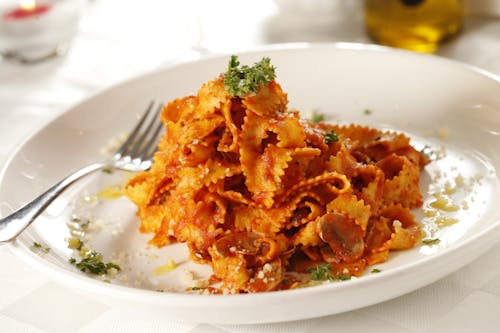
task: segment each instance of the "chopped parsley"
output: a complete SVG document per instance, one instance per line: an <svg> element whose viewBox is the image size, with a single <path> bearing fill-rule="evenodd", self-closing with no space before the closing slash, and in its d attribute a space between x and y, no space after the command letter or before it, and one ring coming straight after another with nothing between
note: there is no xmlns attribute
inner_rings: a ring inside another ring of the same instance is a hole
<svg viewBox="0 0 500 333"><path fill-rule="evenodd" d="M426 239L422 240L422 243L425 245L435 245L440 243L440 239L438 238L434 239Z"/></svg>
<svg viewBox="0 0 500 333"><path fill-rule="evenodd" d="M325 263L321 263L316 266L317 267L311 268L310 267L307 271L310 275L310 279L314 281L325 281L327 280L331 282L336 281L345 281L349 280L353 277L349 275L338 275L336 276L332 274L332 269L330 264Z"/></svg>
<svg viewBox="0 0 500 333"><path fill-rule="evenodd" d="M325 115L314 111L312 114L311 118L311 122L312 122L316 124L324 121L325 119Z"/></svg>
<svg viewBox="0 0 500 333"><path fill-rule="evenodd" d="M80 227L85 230L86 229L88 228L91 222L92 221L88 220L86 222L81 224Z"/></svg>
<svg viewBox="0 0 500 333"><path fill-rule="evenodd" d="M224 87L232 96L239 97L243 97L250 93L254 93L258 91L260 85L267 85L276 78L275 67L270 64L270 58L265 57L260 61L256 63L251 67L244 65L240 67L240 63L236 55L232 55L226 72L224 75Z"/></svg>
<svg viewBox="0 0 500 333"><path fill-rule="evenodd" d="M73 258L71 258L67 261L71 264L76 264L76 259L72 257Z"/></svg>
<svg viewBox="0 0 500 333"><path fill-rule="evenodd" d="M49 248L51 247L45 247L41 245L41 244L37 242L33 242L32 247L31 245L31 250L35 252L36 251L41 251L45 253L49 253L51 249Z"/></svg>
<svg viewBox="0 0 500 333"><path fill-rule="evenodd" d="M109 270L113 268L119 271L122 269L119 265L110 262L104 264L102 254L95 251L92 251L87 257L83 258L80 262L76 262L76 259L72 258L70 259L70 263L75 264L75 266L83 272L99 275L106 274Z"/></svg>
<svg viewBox="0 0 500 333"><path fill-rule="evenodd" d="M105 168L101 170L103 171L101 172L108 174L112 174L113 172L114 171L110 168Z"/></svg>
<svg viewBox="0 0 500 333"><path fill-rule="evenodd" d="M351 279L351 276L349 275L341 275L337 276L337 279L342 281L346 281Z"/></svg>
<svg viewBox="0 0 500 333"><path fill-rule="evenodd" d="M333 129L331 130L325 134L325 143L328 144L333 142L337 142L339 139L337 135Z"/></svg>
<svg viewBox="0 0 500 333"><path fill-rule="evenodd" d="M373 111L369 109L365 109L364 111L364 115L370 115L374 112Z"/></svg>
<svg viewBox="0 0 500 333"><path fill-rule="evenodd" d="M334 279L331 273L331 264L322 263L313 268L310 268L306 271L311 274L310 279L316 281L322 281L326 280L333 281Z"/></svg>
<svg viewBox="0 0 500 333"><path fill-rule="evenodd" d="M371 273L380 273L381 271L381 270L377 268L373 268L371 271Z"/></svg>
<svg viewBox="0 0 500 333"><path fill-rule="evenodd" d="M86 219L85 222L80 218L74 215L73 215L70 220L73 224L74 222L73 228L81 229L82 230L86 230L89 226L91 222L90 220Z"/></svg>

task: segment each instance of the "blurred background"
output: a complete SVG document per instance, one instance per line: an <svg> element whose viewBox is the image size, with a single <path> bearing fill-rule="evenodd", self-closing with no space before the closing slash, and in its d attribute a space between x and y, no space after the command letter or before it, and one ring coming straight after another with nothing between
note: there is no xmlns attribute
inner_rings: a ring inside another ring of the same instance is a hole
<svg viewBox="0 0 500 333"><path fill-rule="evenodd" d="M457 31L446 32L454 37L430 52L466 62L500 75L500 0L494 0L290 0L214 0L210 1L196 0L139 0L0 0L0 50L4 57L0 59L0 131L5 139L0 146L0 156L4 156L38 126L89 95L115 83L161 66L168 66L179 62L195 60L206 55L237 52L274 43L307 42L356 42L365 43L384 42L376 39L386 31L406 34L408 19L394 21L394 17L400 17L402 11L419 20L429 20L429 15L439 15L458 24ZM42 54L29 50L28 59L16 58L15 49L20 48L27 43ZM435 31L424 31L424 35L429 33L439 45L440 36L435 37ZM365 23L369 10L373 21L369 29ZM429 3L431 11L421 12ZM61 44L55 49L52 44L60 40ZM457 3L463 11L456 15ZM24 126L11 126L22 121Z"/></svg>
<svg viewBox="0 0 500 333"><path fill-rule="evenodd" d="M195 60L206 55L237 52L274 43L307 42L356 42L365 43L384 42L377 39L385 30L406 33L405 21L394 21L394 14L399 18L403 10L419 20L428 20L430 15L440 15L458 24L457 31L448 31L452 38L431 52L475 65L500 75L500 0L364 0L214 0L210 1L196 0L144 0L140 1L102 0L0 0L0 50L4 56L0 60L0 132L5 139L0 146L0 156L4 156L38 126L89 95L115 83L161 66L168 66L179 62ZM20 48L23 43L30 43L43 54L30 53L31 59L20 59L9 48ZM57 50L45 50L43 43L53 43L62 40ZM364 23L369 11L375 20L370 28ZM428 12L418 12L429 3L439 3ZM46 39L39 44L32 42L41 35ZM457 3L464 11L456 15ZM10 126L22 122L24 126ZM441 37L434 37L438 44ZM425 30L424 34L436 34Z"/></svg>

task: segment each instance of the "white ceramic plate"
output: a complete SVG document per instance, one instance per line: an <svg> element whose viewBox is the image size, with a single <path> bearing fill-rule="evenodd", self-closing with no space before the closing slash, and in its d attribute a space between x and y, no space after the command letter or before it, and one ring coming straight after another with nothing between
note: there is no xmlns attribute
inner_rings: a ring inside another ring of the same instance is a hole
<svg viewBox="0 0 500 333"><path fill-rule="evenodd" d="M104 200L94 197L105 186L122 182L124 174L100 174L79 183L58 200L10 248L21 258L51 276L107 303L129 307L139 306L159 315L177 319L225 323L257 323L304 319L347 311L387 300L424 286L469 263L500 239L500 223L498 171L500 166L500 82L498 78L465 65L436 57L355 44L282 46L240 55L242 63L252 63L268 55L278 70L278 81L288 94L291 107L300 109L305 115L313 109L328 115L331 121L353 122L400 130L411 135L417 147L429 146L440 157L424 171L421 186L428 206L434 199L433 193L443 193L457 207L455 211L439 212L444 222L459 221L447 227L436 227L431 223L439 217L425 217L422 209L415 212L424 222L430 238L439 238L441 243L431 246L421 246L409 251L394 253L386 263L375 266L382 272L375 274L369 272L360 278L303 289L247 295L195 295L178 292L189 285L180 277L186 268L200 276L208 274L206 268L187 262L187 250L179 244L158 250L146 246L148 235L140 235L134 207L126 199ZM71 171L103 157L102 147L131 126L150 99L166 101L195 92L201 84L225 71L229 57L224 55L157 71L108 89L73 108L43 128L26 142L12 157L3 171L0 190L3 215L9 213L5 207L16 208ZM88 242L108 260L118 260L124 270L111 284L78 272L67 260L75 254L65 245L71 213L97 221L103 228L93 232ZM175 271L159 276L150 273L154 268L165 264L168 257L181 263ZM34 241L51 248L49 253L30 250Z"/></svg>

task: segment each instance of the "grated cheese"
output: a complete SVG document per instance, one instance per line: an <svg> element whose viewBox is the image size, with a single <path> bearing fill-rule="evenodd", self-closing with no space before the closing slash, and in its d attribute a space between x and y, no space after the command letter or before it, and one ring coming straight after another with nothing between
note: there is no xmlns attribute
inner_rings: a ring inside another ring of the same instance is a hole
<svg viewBox="0 0 500 333"><path fill-rule="evenodd" d="M394 228L401 228L402 226L402 222L396 219L397 220L394 220L392 224Z"/></svg>

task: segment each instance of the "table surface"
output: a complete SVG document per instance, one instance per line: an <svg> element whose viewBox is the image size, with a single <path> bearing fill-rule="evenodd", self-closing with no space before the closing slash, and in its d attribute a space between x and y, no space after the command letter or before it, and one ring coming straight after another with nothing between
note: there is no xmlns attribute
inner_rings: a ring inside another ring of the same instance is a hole
<svg viewBox="0 0 500 333"><path fill-rule="evenodd" d="M0 165L4 163L11 152L42 124L91 95L120 81L154 69L181 61L197 59L205 54L235 52L270 43L333 41L369 42L362 28L360 3L354 1L316 1L327 8L319 9L310 6L297 11L289 5L282 8L273 0L236 1L232 0L202 1L143 1L139 2L112 0L87 1L78 33L67 55L47 62L29 66L0 61ZM139 309L131 311L110 307L80 294L41 274L11 254L8 246L0 246L0 332L225 332L327 332L335 330L346 332L472 332L499 332L500 286L500 242L471 264L435 283L412 293L377 305L337 315L295 322L257 325L220 325L174 321L151 315ZM497 11L486 12L482 6L480 11L471 11L460 37L443 46L437 53L482 68L500 76L500 18Z"/></svg>

